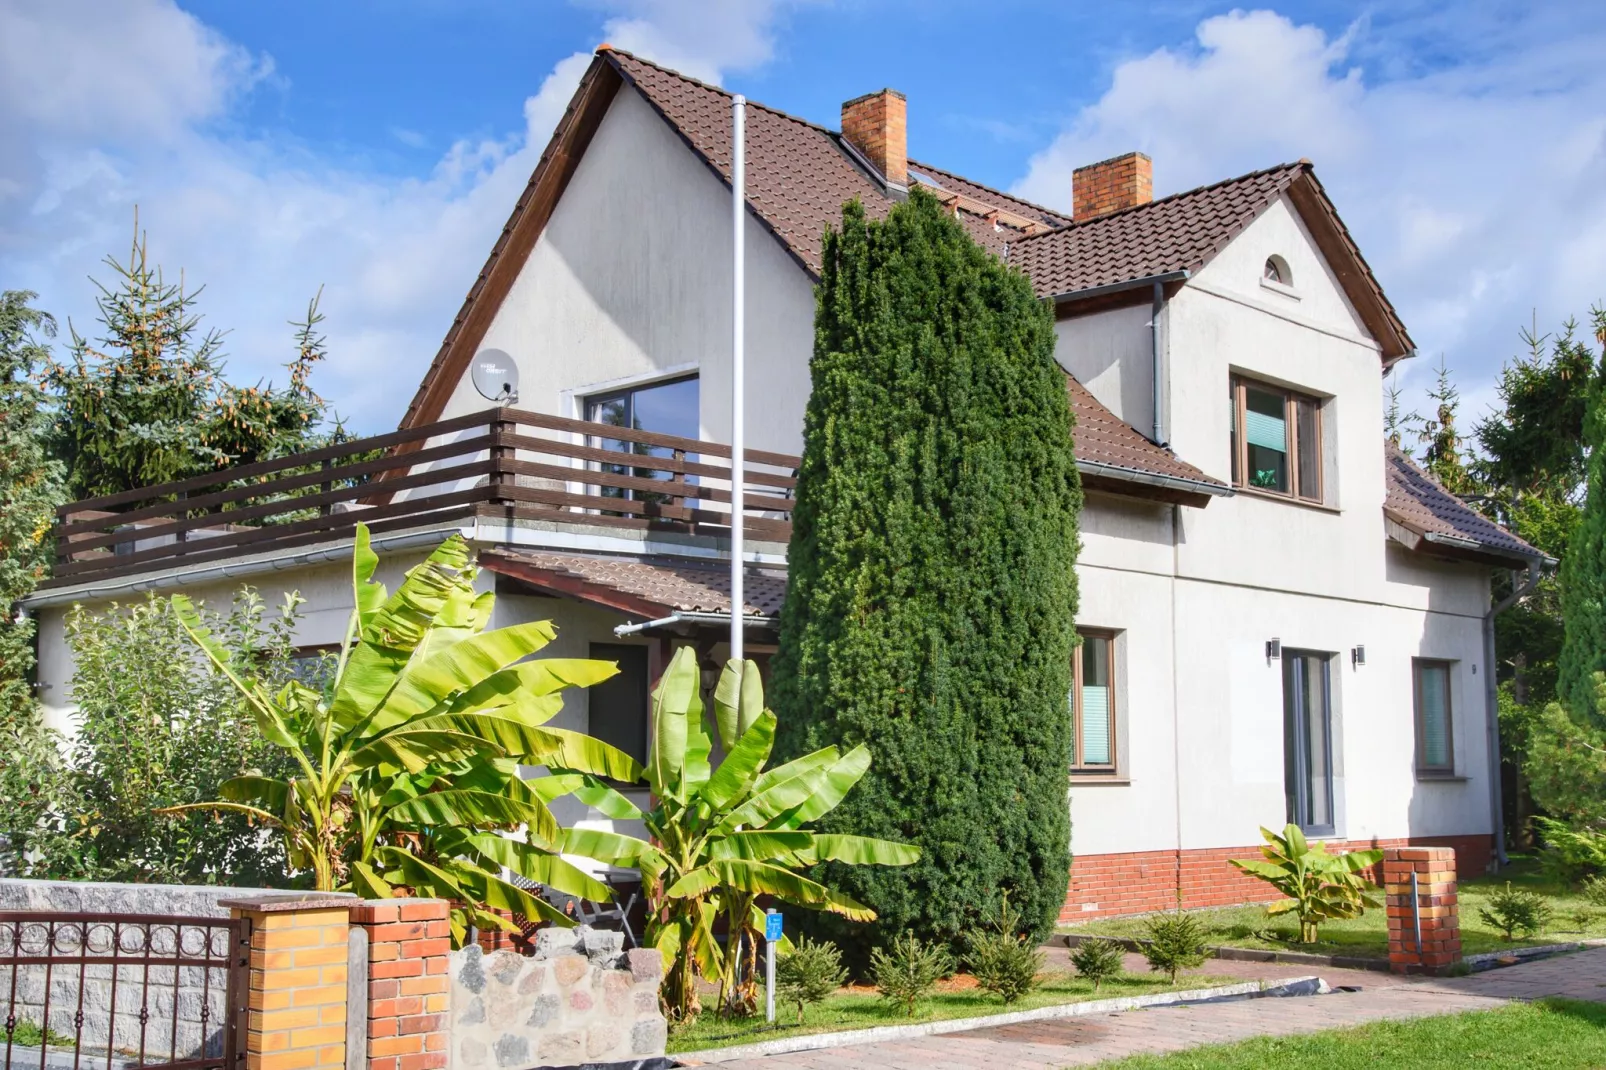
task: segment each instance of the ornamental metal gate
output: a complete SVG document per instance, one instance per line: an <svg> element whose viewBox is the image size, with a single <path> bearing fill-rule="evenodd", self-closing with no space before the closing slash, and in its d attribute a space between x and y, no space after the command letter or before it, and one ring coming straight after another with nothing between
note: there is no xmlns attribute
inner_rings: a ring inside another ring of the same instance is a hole
<svg viewBox="0 0 1606 1070"><path fill-rule="evenodd" d="M145 1066L178 1070L243 1070L251 925L243 919L30 911L0 913L0 990L4 1059L0 1070L136 1070Z"/></svg>

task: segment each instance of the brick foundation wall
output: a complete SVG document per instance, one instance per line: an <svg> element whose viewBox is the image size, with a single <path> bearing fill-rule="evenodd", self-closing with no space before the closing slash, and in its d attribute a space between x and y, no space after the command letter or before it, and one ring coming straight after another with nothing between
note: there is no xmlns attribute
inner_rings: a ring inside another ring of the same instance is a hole
<svg viewBox="0 0 1606 1070"><path fill-rule="evenodd" d="M1229 858L1259 858L1259 844L1239 847L1183 850L1180 854L1174 850L1076 856L1073 861L1070 886L1059 919L1064 923L1172 909L1177 905L1179 878L1184 908L1242 905L1269 902L1280 897L1263 882L1229 865ZM1485 873L1492 857L1492 835L1329 841L1329 850L1435 846L1451 847L1455 851L1458 876L1463 880Z"/></svg>

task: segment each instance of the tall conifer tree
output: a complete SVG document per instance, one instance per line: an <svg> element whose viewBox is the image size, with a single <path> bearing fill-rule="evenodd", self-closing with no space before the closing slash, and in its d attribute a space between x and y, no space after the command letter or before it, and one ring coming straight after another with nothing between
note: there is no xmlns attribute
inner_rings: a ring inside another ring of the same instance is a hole
<svg viewBox="0 0 1606 1070"><path fill-rule="evenodd" d="M864 782L824 821L830 831L908 840L923 848L920 863L902 870L836 866L828 881L880 912L873 936L884 941L907 929L948 943L995 910L1004 891L1034 935L1048 931L1064 900L1069 866L1068 760L1080 486L1073 458L1065 376L1054 360L1053 318L1025 278L982 250L931 196L917 189L882 222L869 221L856 201L845 209L841 231L827 229L817 304L812 379L773 694L780 719L779 749L790 757L827 744L868 744L875 759Z"/></svg>
<svg viewBox="0 0 1606 1070"><path fill-rule="evenodd" d="M1606 728L1606 711L1601 710L1596 675L1606 670L1606 387L1597 374L1590 392L1583 438L1588 451L1586 499L1577 526L1570 535L1560 575L1561 605L1565 635L1558 662L1557 694L1574 720L1597 729ZM1606 310L1596 310L1597 339L1606 347Z"/></svg>

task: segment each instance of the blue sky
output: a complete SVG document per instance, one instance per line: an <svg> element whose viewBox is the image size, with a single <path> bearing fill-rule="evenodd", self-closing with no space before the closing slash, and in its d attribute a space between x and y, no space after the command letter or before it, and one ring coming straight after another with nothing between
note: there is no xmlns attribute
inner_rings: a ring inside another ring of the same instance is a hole
<svg viewBox="0 0 1606 1070"><path fill-rule="evenodd" d="M382 431L398 418L596 44L607 40L810 119L834 126L841 100L888 84L908 94L912 154L1045 203L1067 205L1074 166L1135 147L1153 155L1158 195L1305 155L1310 157L1425 354L1403 376L1415 397L1441 352L1457 372L1472 414L1488 403L1493 377L1532 314L1545 328L1606 295L1606 5L1395 2L1369 5L1314 1L1243 10L1219 3L1090 4L917 0L351 0L275 0L0 0L0 134L12 148L0 162L0 287L40 290L42 306L88 330L97 260L126 248L135 203L162 264L206 285L207 322L232 329L228 349L235 378L269 375L290 356L287 321L321 284L333 358L318 382L358 429Z"/></svg>

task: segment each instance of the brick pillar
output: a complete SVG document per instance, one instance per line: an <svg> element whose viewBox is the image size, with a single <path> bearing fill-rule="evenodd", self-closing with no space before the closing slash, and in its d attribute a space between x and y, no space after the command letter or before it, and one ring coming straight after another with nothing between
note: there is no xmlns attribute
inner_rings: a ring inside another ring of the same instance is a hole
<svg viewBox="0 0 1606 1070"><path fill-rule="evenodd" d="M246 1070L344 1070L346 1046L348 911L355 901L352 897L317 893L265 896L219 901L234 916L251 922L247 1031L243 1044Z"/></svg>
<svg viewBox="0 0 1606 1070"><path fill-rule="evenodd" d="M1386 847L1382 867L1388 920L1390 969L1398 973L1445 974L1461 960L1455 856L1455 850L1448 847ZM1413 912L1412 875L1416 878L1415 914ZM1420 917L1421 945L1417 946L1416 924Z"/></svg>
<svg viewBox="0 0 1606 1070"><path fill-rule="evenodd" d="M364 901L352 909L352 925L367 932L369 939L368 972L367 1070L442 1070L447 1064L448 957L450 953L449 904L446 900L408 898Z"/></svg>

